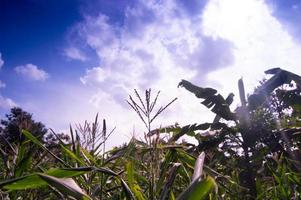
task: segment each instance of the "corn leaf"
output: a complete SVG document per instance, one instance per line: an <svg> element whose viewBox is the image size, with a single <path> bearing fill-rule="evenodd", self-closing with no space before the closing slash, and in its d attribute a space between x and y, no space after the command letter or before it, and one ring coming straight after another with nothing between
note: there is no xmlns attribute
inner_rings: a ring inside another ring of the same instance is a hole
<svg viewBox="0 0 301 200"><path fill-rule="evenodd" d="M38 174L38 173L28 175L0 182L0 188L3 188L7 190L16 190L33 189L45 186L48 184L43 179L42 180ZM118 175L111 170L105 168L85 167L80 167L78 168L74 168L58 169L54 168L47 171L43 174L59 178L70 178L74 177L90 172L94 170L98 172L105 173L109 175L117 176Z"/></svg>
<svg viewBox="0 0 301 200"><path fill-rule="evenodd" d="M202 200L207 198L211 192L215 187L216 184L213 178L209 176L206 179L202 180L200 179L202 178L197 179L190 184L180 195L177 199L178 200Z"/></svg>
<svg viewBox="0 0 301 200"><path fill-rule="evenodd" d="M205 157L205 153L203 151L198 157L195 163L194 172L192 177L192 181L194 181L202 176L203 170L204 161Z"/></svg>
<svg viewBox="0 0 301 200"><path fill-rule="evenodd" d="M47 148L34 136L29 132L25 130L22 130L22 135L23 133L26 137L27 138L32 141L32 142L46 151L51 155L57 160L66 166L68 165L61 159L52 152Z"/></svg>
<svg viewBox="0 0 301 200"><path fill-rule="evenodd" d="M129 185L129 186L131 189L131 190L135 196L138 200L145 200L145 198L142 192L141 192L142 190L136 181L135 178L134 166L133 162L129 161L128 163L127 161L126 167L127 177Z"/></svg>
<svg viewBox="0 0 301 200"><path fill-rule="evenodd" d="M81 199L85 200L88 199L92 199L87 195L85 193L77 184L72 178L58 178L51 176L43 174L38 174L39 177L50 185L58 190L63 194L67 196L71 196L77 199Z"/></svg>
<svg viewBox="0 0 301 200"><path fill-rule="evenodd" d="M174 163L170 170L168 174L170 175L167 178L159 198L161 200L166 200L170 199L172 186L176 177L178 168L182 165L179 163Z"/></svg>
<svg viewBox="0 0 301 200"><path fill-rule="evenodd" d="M85 166L86 164L84 161L70 150L63 145L62 144L60 145L62 149L66 156L68 156L70 158L75 160L82 165Z"/></svg>
<svg viewBox="0 0 301 200"><path fill-rule="evenodd" d="M136 200L136 199L134 195L130 188L123 179L120 179L120 180L122 187L123 188L127 199L130 200Z"/></svg>

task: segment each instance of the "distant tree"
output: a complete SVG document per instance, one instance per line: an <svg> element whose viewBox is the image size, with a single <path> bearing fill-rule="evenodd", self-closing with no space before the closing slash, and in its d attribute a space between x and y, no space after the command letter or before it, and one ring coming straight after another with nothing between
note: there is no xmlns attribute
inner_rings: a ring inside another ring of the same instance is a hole
<svg viewBox="0 0 301 200"><path fill-rule="evenodd" d="M47 148L51 149L59 147L59 144L69 144L70 142L70 136L64 133L51 134L50 132L50 134L46 134L44 138L44 142L45 142Z"/></svg>
<svg viewBox="0 0 301 200"><path fill-rule="evenodd" d="M22 142L25 138L21 133L22 129L24 129L32 133L33 135L42 140L44 135L47 133L47 129L46 129L44 124L40 122L37 122L32 119L32 114L29 113L17 107L13 107L15 108L12 108L9 114L6 114L6 119L1 120L0 123L0 133L2 137L1 138L6 140L10 143L18 143Z"/></svg>

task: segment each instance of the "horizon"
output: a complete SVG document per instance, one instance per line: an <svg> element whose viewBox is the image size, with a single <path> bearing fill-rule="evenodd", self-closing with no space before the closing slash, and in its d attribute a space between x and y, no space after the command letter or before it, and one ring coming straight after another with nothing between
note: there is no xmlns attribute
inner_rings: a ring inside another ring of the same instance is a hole
<svg viewBox="0 0 301 200"><path fill-rule="evenodd" d="M183 78L199 86L216 88L225 98L231 91L235 94L233 107L237 107L239 98L237 86L238 79L243 77L247 93L251 93L264 77L264 71L271 68L278 67L301 75L301 28L298 23L301 19L301 1L293 0L286 1L276 0L228 0L184 1L178 0L158 1L126 0L112 1L99 0L92 2L81 0L50 1L28 0L21 1L11 0L1 0L0 5L0 114L1 118L15 105L34 115L34 119L59 132L68 130L69 124L82 123L86 120L93 121L97 112L100 119L105 118L110 128L116 127L116 131L108 141L110 146L122 144L133 135L139 136L143 128L143 124L125 101L137 88L142 94L147 88L152 88L153 94L160 90L159 105L164 105L174 98L179 97L155 122L154 127L171 125L177 122L182 125L212 121L214 114L208 114L207 110L194 95L182 88L176 87Z"/></svg>

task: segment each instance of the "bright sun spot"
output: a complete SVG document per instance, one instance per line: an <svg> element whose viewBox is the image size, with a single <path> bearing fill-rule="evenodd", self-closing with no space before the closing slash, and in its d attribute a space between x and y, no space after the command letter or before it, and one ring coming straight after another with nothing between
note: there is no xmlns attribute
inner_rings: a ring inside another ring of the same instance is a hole
<svg viewBox="0 0 301 200"><path fill-rule="evenodd" d="M243 1L237 0L211 0L206 8L203 17L203 27L205 34L216 38L220 37L231 41L234 45L235 62L231 66L213 72L209 74L209 79L217 82L225 92L230 92L237 84L237 80L242 77L244 78L246 89L248 93L252 92L254 88L263 77L263 72L269 68L280 67L297 73L301 73L301 68L297 68L301 63L301 57L299 56L301 52L301 48L294 43L291 37L277 19L272 16L272 10L266 5L264 1L258 0L247 0Z"/></svg>

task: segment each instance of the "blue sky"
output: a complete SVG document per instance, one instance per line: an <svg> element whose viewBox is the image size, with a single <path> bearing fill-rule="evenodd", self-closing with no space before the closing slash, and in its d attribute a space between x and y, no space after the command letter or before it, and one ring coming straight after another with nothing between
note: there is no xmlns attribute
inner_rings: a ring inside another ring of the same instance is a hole
<svg viewBox="0 0 301 200"><path fill-rule="evenodd" d="M125 101L135 88L141 91L150 87L155 91L161 90L162 105L175 97L179 98L153 126L169 125L178 122L182 124L208 121L212 117L190 93L176 87L180 79L187 79L197 84L217 88L224 96L231 92L237 93L236 82L242 76L249 94L263 77L263 71L272 67L280 67L301 74L301 0L168 0L164 1L154 0L147 1L139 0L96 0L92 1L74 0L0 0L0 115L7 113L12 106L19 106L34 114L34 118L43 122L48 126L58 131L66 130L69 124L81 123L85 120L92 120L96 113L107 120L111 127L116 126L116 132L111 139L111 144L120 144L135 134L139 135L142 129L138 118L130 110ZM238 104L236 100L234 106Z"/></svg>

